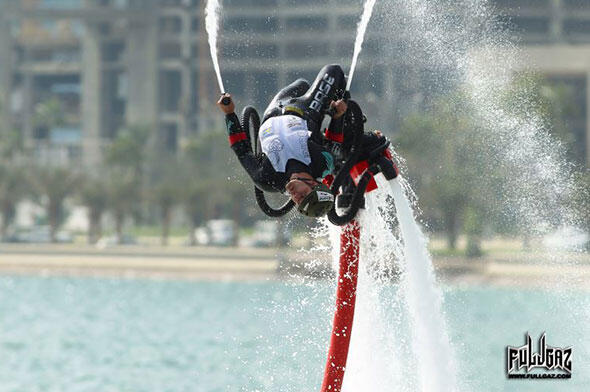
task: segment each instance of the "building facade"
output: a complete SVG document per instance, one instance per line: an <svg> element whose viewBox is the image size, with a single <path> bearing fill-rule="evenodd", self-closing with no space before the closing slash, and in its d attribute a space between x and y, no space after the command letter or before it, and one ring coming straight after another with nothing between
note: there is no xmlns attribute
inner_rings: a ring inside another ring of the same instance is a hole
<svg viewBox="0 0 590 392"><path fill-rule="evenodd" d="M590 1L586 0L496 0L494 1L514 33L514 40L519 43L522 49L517 64L517 70L534 69L546 77L554 85L570 90L575 107L567 121L567 126L571 130L575 144L575 154L590 167Z"/></svg>
<svg viewBox="0 0 590 392"><path fill-rule="evenodd" d="M101 162L101 149L125 126L146 126L153 130L154 142L163 149L176 152L187 137L203 130L223 126L214 103L219 93L211 62L204 24L204 0L5 0L0 3L0 98L2 114L24 133L27 146L39 158L65 162L78 161L91 165ZM225 0L219 53L225 88L234 95L239 107L252 103L261 111L278 89L298 77L312 78L325 63L340 63L347 67L352 54L356 27L362 11L362 0ZM491 0L511 25L526 57L533 63L522 64L523 68L532 65L553 80L574 86L578 94L575 99L582 110L569 123L580 147L579 153L590 161L590 88L590 2L585 0ZM370 120L378 118L378 123L395 125L400 115L398 108L413 99L403 89L411 72L399 71L404 56L383 56L381 43L393 41L378 29L369 29L353 85L353 95L362 102ZM57 105L61 112L58 119L46 118ZM420 74L410 64L404 69Z"/></svg>
<svg viewBox="0 0 590 392"><path fill-rule="evenodd" d="M59 1L43 0L6 0L0 19L0 88L2 92L4 113L24 133L27 145L39 157L62 161L79 160L91 165L100 161L102 147L123 127L137 125L153 128L156 142L164 149L176 151L186 137L201 130L220 126L221 117L213 106L219 93L212 67L204 24L204 0L77 0ZM224 4L223 33L219 48L225 87L234 95L239 106L253 104L261 110L280 87L299 77L312 78L325 63L350 62L357 21L361 11L359 2L350 0L226 0ZM39 119L39 112L50 98L57 99L63 112L59 123L49 124ZM375 37L368 37L365 56L376 52L377 43Z"/></svg>

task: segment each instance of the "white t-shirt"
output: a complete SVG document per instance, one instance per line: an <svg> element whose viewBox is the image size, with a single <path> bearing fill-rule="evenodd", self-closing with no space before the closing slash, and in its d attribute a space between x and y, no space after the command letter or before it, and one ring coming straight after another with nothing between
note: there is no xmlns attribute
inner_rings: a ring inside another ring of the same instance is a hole
<svg viewBox="0 0 590 392"><path fill-rule="evenodd" d="M262 150L266 154L276 172L285 172L288 160L293 159L297 160L307 165L311 164L311 160L307 143L311 133L308 129L306 121L294 115L283 115L269 118L261 125L259 133L259 138Z"/></svg>

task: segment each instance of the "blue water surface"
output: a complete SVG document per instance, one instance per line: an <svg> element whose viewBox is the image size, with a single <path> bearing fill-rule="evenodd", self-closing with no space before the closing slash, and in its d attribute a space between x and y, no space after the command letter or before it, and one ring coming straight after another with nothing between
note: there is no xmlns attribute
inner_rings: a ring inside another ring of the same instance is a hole
<svg viewBox="0 0 590 392"><path fill-rule="evenodd" d="M308 285L279 282L218 282L72 278L10 277L0 277L0 391L20 392L53 391L315 391L321 383L331 318L332 282L318 282ZM588 364L588 346L587 325L575 326L582 314L571 314L569 303L588 304L588 292L563 294L533 289L483 287L445 288L445 304L451 339L458 358L459 378L469 391L590 391L590 368L581 364ZM526 330L535 338L546 330L548 342L555 346L572 345L574 350L574 371L572 380L549 381L506 380L504 366L505 345L523 345ZM393 285L390 294L396 293Z"/></svg>

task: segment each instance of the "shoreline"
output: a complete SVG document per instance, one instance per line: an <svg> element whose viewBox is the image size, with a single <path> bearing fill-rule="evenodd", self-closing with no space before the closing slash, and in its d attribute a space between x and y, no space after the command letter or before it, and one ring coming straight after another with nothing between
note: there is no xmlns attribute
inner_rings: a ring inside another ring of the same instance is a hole
<svg viewBox="0 0 590 392"><path fill-rule="evenodd" d="M50 276L174 280L237 281L276 281L306 279L326 279L332 277L329 254L301 252L290 250L270 248L243 248L132 246L123 246L101 249L89 245L57 244L30 245L14 244L1 244L0 249L0 276L12 275L21 276ZM438 280L443 284L458 285L483 285L545 287L579 287L590 290L590 253L576 254L566 253L553 255L552 259L545 253L528 253L518 255L510 254L486 256L476 259L469 259L464 257L434 256L433 262ZM313 269L307 268L310 264L314 265Z"/></svg>

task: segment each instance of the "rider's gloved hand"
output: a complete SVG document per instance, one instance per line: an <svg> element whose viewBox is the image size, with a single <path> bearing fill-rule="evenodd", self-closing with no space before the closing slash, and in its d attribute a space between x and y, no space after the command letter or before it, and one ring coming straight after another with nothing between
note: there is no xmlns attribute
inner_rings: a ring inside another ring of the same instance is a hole
<svg viewBox="0 0 590 392"><path fill-rule="evenodd" d="M235 106L230 94L226 93L223 93L217 102L217 106L221 109L221 111L227 115L235 112Z"/></svg>
<svg viewBox="0 0 590 392"><path fill-rule="evenodd" d="M339 100L331 102L330 107L333 113L332 116L333 119L337 119L341 117L346 112L347 108L347 102L342 99Z"/></svg>

